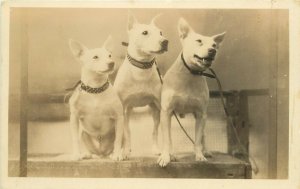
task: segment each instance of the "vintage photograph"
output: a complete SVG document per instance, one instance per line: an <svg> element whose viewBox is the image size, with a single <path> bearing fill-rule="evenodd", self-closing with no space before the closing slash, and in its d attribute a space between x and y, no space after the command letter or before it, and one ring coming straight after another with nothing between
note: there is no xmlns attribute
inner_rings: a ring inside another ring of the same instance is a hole
<svg viewBox="0 0 300 189"><path fill-rule="evenodd" d="M94 7L85 8L49 7L11 7L9 13L8 132L8 152L7 173L9 177L94 178L168 178L179 179L183 178L204 179L289 179L289 173L289 40L289 9L242 9L204 8Z"/></svg>

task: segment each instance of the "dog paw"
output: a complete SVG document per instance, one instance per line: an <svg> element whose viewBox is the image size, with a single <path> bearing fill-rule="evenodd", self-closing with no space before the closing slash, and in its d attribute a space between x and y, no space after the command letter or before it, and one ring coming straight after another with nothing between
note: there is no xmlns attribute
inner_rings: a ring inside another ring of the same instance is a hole
<svg viewBox="0 0 300 189"><path fill-rule="evenodd" d="M124 149L123 152L123 158L124 160L129 159L131 151L130 149Z"/></svg>
<svg viewBox="0 0 300 189"><path fill-rule="evenodd" d="M168 165L167 164L171 161L171 157L170 154L161 154L158 159L157 162L158 163L160 167L164 167Z"/></svg>
<svg viewBox="0 0 300 189"><path fill-rule="evenodd" d="M195 160L198 161L207 161L207 160L203 154L201 153L197 153L199 154L196 154Z"/></svg>
<svg viewBox="0 0 300 189"><path fill-rule="evenodd" d="M157 145L153 145L152 148L152 154L156 155L160 155L161 153Z"/></svg>
<svg viewBox="0 0 300 189"><path fill-rule="evenodd" d="M110 155L110 159L114 160L115 161L120 161L124 160L123 154L121 153L115 153L114 151L114 153Z"/></svg>

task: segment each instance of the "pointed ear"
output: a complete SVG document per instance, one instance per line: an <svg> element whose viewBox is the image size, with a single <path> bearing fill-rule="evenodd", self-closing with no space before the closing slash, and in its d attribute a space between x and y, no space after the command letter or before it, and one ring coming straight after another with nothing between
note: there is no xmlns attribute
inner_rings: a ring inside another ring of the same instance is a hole
<svg viewBox="0 0 300 189"><path fill-rule="evenodd" d="M216 43L221 43L223 40L225 36L226 32L223 32L223 33L215 35L214 37L213 35L213 38Z"/></svg>
<svg viewBox="0 0 300 189"><path fill-rule="evenodd" d="M158 18L163 14L161 13L158 14L154 17L152 19L150 24L153 25L155 25L155 23L157 19Z"/></svg>
<svg viewBox="0 0 300 189"><path fill-rule="evenodd" d="M192 29L185 19L181 18L180 18L178 23L178 27L179 37L182 39L186 38L189 33L193 31Z"/></svg>
<svg viewBox="0 0 300 189"><path fill-rule="evenodd" d="M128 24L127 28L129 32L133 27L134 25L138 23L137 19L135 18L131 12L129 12L128 17Z"/></svg>
<svg viewBox="0 0 300 189"><path fill-rule="evenodd" d="M109 51L112 51L113 47L113 41L111 35L109 35L105 42L104 41L103 47Z"/></svg>
<svg viewBox="0 0 300 189"><path fill-rule="evenodd" d="M74 56L78 58L84 54L84 53L87 49L87 47L86 47L79 42L72 39L69 39L69 45L70 49Z"/></svg>

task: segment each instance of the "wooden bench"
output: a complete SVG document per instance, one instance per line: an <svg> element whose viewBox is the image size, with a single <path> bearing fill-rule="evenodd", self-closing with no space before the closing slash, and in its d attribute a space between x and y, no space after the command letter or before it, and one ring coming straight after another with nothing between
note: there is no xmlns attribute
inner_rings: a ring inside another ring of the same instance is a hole
<svg viewBox="0 0 300 189"><path fill-rule="evenodd" d="M217 178L240 179L247 179L251 178L251 167L249 163L224 153L214 152L212 157L208 159L208 162L198 162L194 161L194 155L190 153L186 153L176 154L176 161L171 163L166 167L161 169L156 162L157 158L153 156L143 157L132 157L128 160L119 162L115 162L108 159L97 159L77 161L73 161L69 160L68 155L64 155L42 154L29 156L27 163L27 176L32 177L63 177L102 178ZM9 160L9 176L19 176L19 160Z"/></svg>
<svg viewBox="0 0 300 189"><path fill-rule="evenodd" d="M58 94L54 95L50 94L32 94L28 95L25 91L26 98L21 96L20 143L20 160L9 160L9 176L20 176L63 177L123 177L146 178L245 178L251 178L251 166L244 151L238 143L232 127L227 123L228 149L228 154L215 152L208 162L194 162L194 155L190 153L184 154L176 154L177 160L165 168L159 168L156 162L157 157L132 157L130 160L122 162L113 162L109 160L88 160L76 162L58 158L64 155L43 154L35 155L27 154L27 125L28 111L24 106L31 104L54 103L64 103L64 95ZM254 91L228 91L224 92L227 107L230 115L235 125L237 133L244 148L248 151L249 143L248 97L250 95L263 95L267 94L267 90L256 90ZM219 98L221 94L215 90L210 93L211 98Z"/></svg>

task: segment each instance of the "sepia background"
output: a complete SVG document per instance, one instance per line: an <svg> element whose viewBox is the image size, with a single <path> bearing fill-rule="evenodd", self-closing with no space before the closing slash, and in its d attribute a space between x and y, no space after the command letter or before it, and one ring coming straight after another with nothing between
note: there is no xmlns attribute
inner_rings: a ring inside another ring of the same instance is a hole
<svg viewBox="0 0 300 189"><path fill-rule="evenodd" d="M169 51L158 57L158 64L163 74L169 68L181 51L181 47L177 31L177 22L180 17L184 17L197 32L209 36L226 31L226 35L213 66L222 82L224 90L269 89L276 86L277 102L275 109L277 117L270 117L270 96L254 96L249 98L250 137L250 153L257 161L260 171L254 178L269 178L270 171L274 170L270 166L271 154L274 154L274 149L270 146L276 146L277 178L288 178L288 135L289 131L288 118L288 70L289 66L288 19L288 10L265 10L185 9L132 9L131 11L141 23L149 23L152 18L159 13L163 13L156 23L169 41ZM69 9L39 8L23 9L13 8L11 12L10 28L9 117L9 158L15 158L19 156L19 118L20 66L25 58L29 63L29 94L65 94L65 89L74 85L80 78L80 65L74 58L69 49L68 42L70 38L80 41L88 47L93 48L101 46L108 35L112 35L114 42L113 57L119 66L125 57L126 47L121 45L121 41L127 41L127 21L128 9ZM68 122L69 112L67 103L30 105L29 110L29 128L28 139L29 153L71 153L71 142ZM211 99L206 132L209 149L226 152L226 122L221 104L218 100ZM151 118L146 109L138 109L131 122L133 153L140 154L146 154L150 152L152 123ZM175 151L192 151L193 147L173 120L172 128ZM182 121L193 137L193 120L188 116ZM217 90L216 81L208 79L210 90ZM273 128L277 139L274 144L270 144L270 137L274 137ZM110 77L112 82L116 73ZM277 69L273 70L274 64Z"/></svg>

